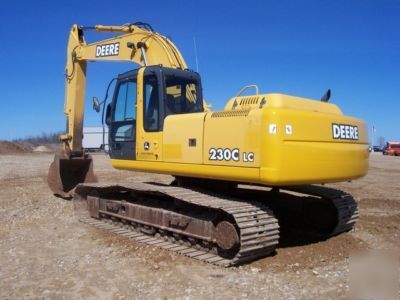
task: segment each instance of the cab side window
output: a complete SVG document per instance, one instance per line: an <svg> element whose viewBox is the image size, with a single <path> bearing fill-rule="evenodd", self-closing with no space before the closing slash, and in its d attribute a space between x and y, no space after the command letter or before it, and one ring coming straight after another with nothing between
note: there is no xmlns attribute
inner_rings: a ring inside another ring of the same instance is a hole
<svg viewBox="0 0 400 300"><path fill-rule="evenodd" d="M153 75L149 75L144 78L144 127L145 131L149 132L160 131L159 116L159 92L157 78Z"/></svg>

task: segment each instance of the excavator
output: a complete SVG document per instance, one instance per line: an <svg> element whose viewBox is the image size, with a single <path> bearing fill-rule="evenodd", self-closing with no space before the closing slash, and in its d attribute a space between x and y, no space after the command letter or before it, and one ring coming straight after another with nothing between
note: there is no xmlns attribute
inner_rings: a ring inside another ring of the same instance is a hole
<svg viewBox="0 0 400 300"><path fill-rule="evenodd" d="M351 181L367 174L369 156L366 124L361 120L343 114L337 105L329 103L330 90L319 101L276 93L260 94L257 86L247 86L227 102L223 110L213 112L203 98L200 74L188 68L180 52L170 39L157 32L147 23L138 22L117 26L72 26L67 49L65 112L67 120L66 134L60 136L62 146L49 168L48 183L53 193L60 197L80 201L83 215L81 221L143 243L176 252L186 256L220 266L234 266L273 254L279 243L281 228L289 218L298 218L314 228L323 239L351 230L358 218L357 204L351 195L346 192L323 186L327 183ZM87 63L92 61L121 61L137 63L140 67L117 76L113 96L109 103L95 99L93 103L95 110L103 109L103 119L109 130L109 154L112 166L117 169L173 175L174 180L168 184L157 182L99 183L93 169L93 158L82 148L86 71ZM111 38L87 43L83 34L89 30L114 34Z"/></svg>

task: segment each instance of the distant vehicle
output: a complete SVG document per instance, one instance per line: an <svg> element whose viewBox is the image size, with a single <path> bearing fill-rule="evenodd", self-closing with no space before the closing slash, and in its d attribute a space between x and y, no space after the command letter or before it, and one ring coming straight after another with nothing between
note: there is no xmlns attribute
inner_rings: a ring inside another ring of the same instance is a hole
<svg viewBox="0 0 400 300"><path fill-rule="evenodd" d="M384 147L380 146L373 146L373 151L376 152L383 152Z"/></svg>
<svg viewBox="0 0 400 300"><path fill-rule="evenodd" d="M400 142L387 142L386 145L383 150L383 155L389 155L400 156Z"/></svg>
<svg viewBox="0 0 400 300"><path fill-rule="evenodd" d="M83 139L82 144L84 149L91 152L91 151L95 151L104 150L108 151L108 129L106 126L104 129L104 143L103 140L103 128L101 127L86 127L84 128L83 129Z"/></svg>

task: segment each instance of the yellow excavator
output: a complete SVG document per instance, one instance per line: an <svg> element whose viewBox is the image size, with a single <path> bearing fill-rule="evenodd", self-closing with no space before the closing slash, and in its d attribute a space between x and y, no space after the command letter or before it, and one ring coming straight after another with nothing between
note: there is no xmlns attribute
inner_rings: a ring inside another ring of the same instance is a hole
<svg viewBox="0 0 400 300"><path fill-rule="evenodd" d="M180 52L168 38L154 31L148 23L137 22L120 26L101 26L87 27L74 25L70 32L67 54L65 112L67 119L67 132L59 138L63 145L50 167L48 177L49 188L59 197L78 199L87 205L87 215L82 221L127 237L217 265L228 266L244 263L273 253L279 242L279 230L289 219L300 219L312 227L324 238L351 230L358 216L357 205L351 195L335 189L324 187L325 183L348 181L364 176L367 172L369 152L366 125L363 121L344 115L335 104L329 103L330 90L318 101L280 94L259 94L257 86L247 86L227 102L223 110L212 112L203 99L200 75L188 68ZM118 75L112 100L108 104L94 99L94 108L98 111L103 107L103 117L109 131L109 154L113 168L167 174L176 178L169 184L149 182L111 183L98 183L94 173L92 157L82 148L86 68L89 61L129 61L139 64L140 68ZM88 44L84 37L84 31L116 33L114 37ZM249 88L255 89L254 94L248 95Z"/></svg>

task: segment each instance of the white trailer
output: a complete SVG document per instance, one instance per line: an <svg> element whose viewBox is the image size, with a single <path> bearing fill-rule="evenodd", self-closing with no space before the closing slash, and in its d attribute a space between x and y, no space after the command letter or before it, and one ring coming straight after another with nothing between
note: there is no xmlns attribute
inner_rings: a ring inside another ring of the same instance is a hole
<svg viewBox="0 0 400 300"><path fill-rule="evenodd" d="M101 127L84 127L83 130L83 148L84 148L89 151L104 150L108 151L108 127L104 127L104 144L103 141L103 128Z"/></svg>

